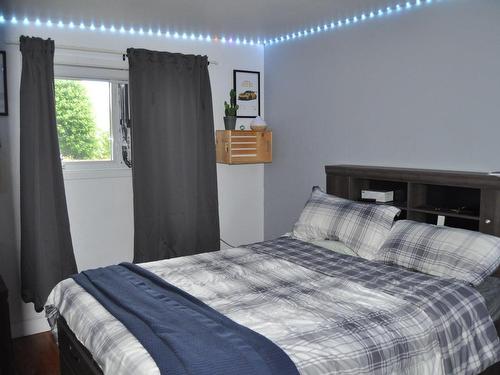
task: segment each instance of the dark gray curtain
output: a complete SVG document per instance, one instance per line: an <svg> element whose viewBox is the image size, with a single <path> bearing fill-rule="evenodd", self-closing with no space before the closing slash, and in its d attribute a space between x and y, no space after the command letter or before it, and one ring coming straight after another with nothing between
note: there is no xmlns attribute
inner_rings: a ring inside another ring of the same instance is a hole
<svg viewBox="0 0 500 375"><path fill-rule="evenodd" d="M136 49L128 49L131 111L135 238L134 243L134 262L142 262L187 255L219 249L219 224L212 97L206 56L185 55Z"/></svg>
<svg viewBox="0 0 500 375"><path fill-rule="evenodd" d="M60 281L77 271L73 250L68 217L56 124L53 67L54 41L21 36L20 41L20 48L22 55L22 69L20 95L20 158L21 210L21 263L22 297L25 302L33 302L36 311L41 311L52 288Z"/></svg>

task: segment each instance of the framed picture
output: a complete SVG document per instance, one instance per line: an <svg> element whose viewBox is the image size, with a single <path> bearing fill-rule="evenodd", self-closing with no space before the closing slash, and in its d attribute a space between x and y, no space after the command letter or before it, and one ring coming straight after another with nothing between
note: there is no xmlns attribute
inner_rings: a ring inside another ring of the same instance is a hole
<svg viewBox="0 0 500 375"><path fill-rule="evenodd" d="M8 116L8 107L7 90L7 86L6 55L6 51L0 51L0 116Z"/></svg>
<svg viewBox="0 0 500 375"><path fill-rule="evenodd" d="M253 118L260 115L260 72L240 70L233 70L233 76L234 88L236 92L236 101L239 106L237 113L237 118Z"/></svg>

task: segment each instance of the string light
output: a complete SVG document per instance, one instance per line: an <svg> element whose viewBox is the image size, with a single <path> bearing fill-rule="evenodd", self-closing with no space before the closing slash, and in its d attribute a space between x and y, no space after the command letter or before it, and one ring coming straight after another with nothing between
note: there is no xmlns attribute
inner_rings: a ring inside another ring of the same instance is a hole
<svg viewBox="0 0 500 375"><path fill-rule="evenodd" d="M83 22L76 24L72 21L66 24L62 20L58 20L55 24L49 19L43 22L38 17L32 21L27 17L24 17L20 22L17 17L13 15L9 18L7 18L2 14L0 14L0 25L8 23L15 25L21 23L27 26L33 23L35 26L39 27L43 25L49 28L53 27L54 25L61 29L65 28L74 29L105 32L125 34L147 36L164 36L168 38L173 37L177 39L189 40L203 42L221 42L222 44L231 43L255 46L261 46L265 43L258 39L257 41L247 38L236 38L234 41L232 38L212 36L209 34L197 34L182 32L184 33L166 31L164 35L159 28L156 33L150 28L145 30L144 28L135 29L133 26L127 29L123 25L118 28L113 25L107 27L104 23L97 26L93 23L89 23L87 24Z"/></svg>
<svg viewBox="0 0 500 375"><path fill-rule="evenodd" d="M329 31L333 31L344 26L353 25L376 18L401 13L438 2L433 0L411 0L409 1L403 1L392 6L387 6L386 8L374 9L349 17L341 19L333 20L329 23L326 23L266 39L252 39L244 37L238 37L234 38L223 36L215 36L190 33L174 31L173 32L167 31L163 34L160 28L156 33L150 28L146 29L140 28L136 31L133 26L127 29L123 26L118 29L113 25L107 27L104 23L99 26L100 32L120 33L133 35L138 34L142 36L146 35L179 39L196 41L201 42L219 42L222 44L229 44L259 46L268 46L293 40L323 32ZM77 25L72 21L66 24L61 19L56 24L58 28L63 28L96 31L96 26L92 23L85 24L83 21ZM22 18L22 24L27 26L33 24L38 27L44 26L49 27L53 27L54 23L49 19L43 22L38 18L31 20L27 17ZM0 24L9 24L16 25L20 23L14 14L8 18L0 13Z"/></svg>
<svg viewBox="0 0 500 375"><path fill-rule="evenodd" d="M276 37L263 42L264 45L270 45L311 35L317 32L330 30L331 31L344 26L351 25L379 17L391 15L411 10L414 8L420 7L424 4L431 4L436 1L431 0L414 0L410 1L407 1L383 8L366 11L355 16L336 20L332 20L330 24L318 25L317 27L313 27L299 31L291 32L291 38Z"/></svg>

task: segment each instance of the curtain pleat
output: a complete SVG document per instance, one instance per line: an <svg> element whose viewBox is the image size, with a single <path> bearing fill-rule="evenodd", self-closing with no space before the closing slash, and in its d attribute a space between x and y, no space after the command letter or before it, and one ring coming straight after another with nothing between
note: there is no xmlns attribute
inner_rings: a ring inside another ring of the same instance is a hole
<svg viewBox="0 0 500 375"><path fill-rule="evenodd" d="M25 302L33 302L36 311L41 311L52 288L60 281L77 272L73 250L66 202L56 123L53 63L54 53L54 41L22 36L20 40L20 48L22 55L22 69L20 93L20 177L21 223L21 265L22 297Z"/></svg>
<svg viewBox="0 0 500 375"><path fill-rule="evenodd" d="M212 100L207 57L150 51L141 49L128 49L131 111L134 208L134 263L188 255L219 249L219 222Z"/></svg>

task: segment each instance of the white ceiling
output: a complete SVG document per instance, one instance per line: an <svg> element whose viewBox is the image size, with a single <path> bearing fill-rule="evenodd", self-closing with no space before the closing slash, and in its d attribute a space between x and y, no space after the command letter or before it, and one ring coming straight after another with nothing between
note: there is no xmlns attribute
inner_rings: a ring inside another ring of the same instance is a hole
<svg viewBox="0 0 500 375"><path fill-rule="evenodd" d="M0 0L0 10L6 15L14 14L19 18L26 16L31 18L38 17L45 19L49 17L55 20L61 19L65 22L91 22L113 24L117 26L155 28L161 27L182 32L209 33L215 35L256 37L269 37L324 23L342 17L349 17L361 12L396 4L398 0Z"/></svg>

